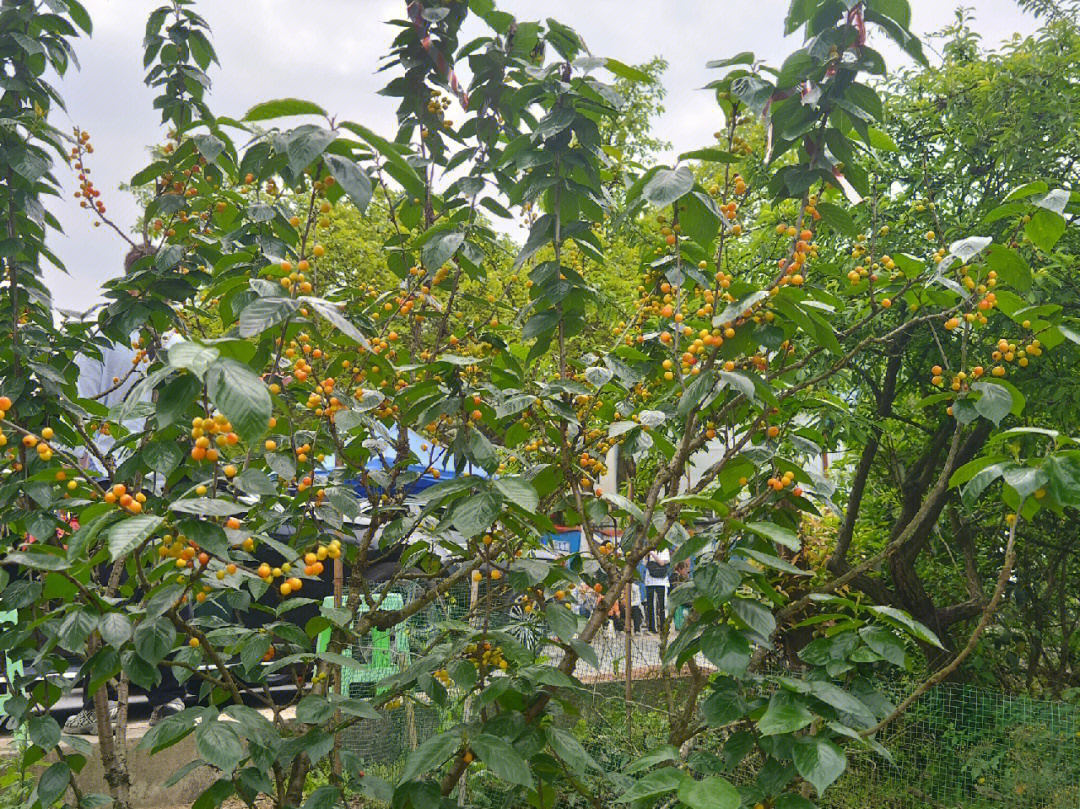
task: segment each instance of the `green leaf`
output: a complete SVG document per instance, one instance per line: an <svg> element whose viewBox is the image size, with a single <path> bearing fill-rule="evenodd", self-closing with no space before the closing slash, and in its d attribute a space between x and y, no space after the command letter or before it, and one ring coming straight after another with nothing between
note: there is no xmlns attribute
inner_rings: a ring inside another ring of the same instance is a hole
<svg viewBox="0 0 1080 809"><path fill-rule="evenodd" d="M635 783L614 802L619 803L627 803L652 799L677 790L685 779L690 777L683 772L673 767L665 767L649 773Z"/></svg>
<svg viewBox="0 0 1080 809"><path fill-rule="evenodd" d="M132 637L132 627L130 619L124 614L120 612L110 612L101 617L99 624L99 631L103 640L109 645L118 649Z"/></svg>
<svg viewBox="0 0 1080 809"><path fill-rule="evenodd" d="M665 744L655 748L623 768L623 774L628 776L651 768L657 764L665 762L678 762L681 757L678 748L671 745Z"/></svg>
<svg viewBox="0 0 1080 809"><path fill-rule="evenodd" d="M153 515L140 515L126 518L112 526L108 534L108 544L111 560L115 561L131 552L150 537L164 521L164 517Z"/></svg>
<svg viewBox="0 0 1080 809"><path fill-rule="evenodd" d="M568 641L576 635L578 630L578 620L576 615L563 605L552 601L545 607L545 618L552 630L560 639Z"/></svg>
<svg viewBox="0 0 1080 809"><path fill-rule="evenodd" d="M31 742L41 748L47 753L51 751L60 742L61 730L59 724L50 714L31 716L28 722L28 734Z"/></svg>
<svg viewBox="0 0 1080 809"><path fill-rule="evenodd" d="M200 154L209 163L213 163L220 154L224 151L225 143L219 138L213 135L207 134L201 134L192 136L193 141Z"/></svg>
<svg viewBox="0 0 1080 809"><path fill-rule="evenodd" d="M902 668L906 666L906 646L900 637L896 635L894 631L886 627L870 625L860 629L859 634L863 641L876 653L886 660Z"/></svg>
<svg viewBox="0 0 1080 809"><path fill-rule="evenodd" d="M190 373L185 373L177 376L158 391L158 397L156 413L158 428L164 428L176 423L182 419L186 410L193 402L201 390L201 383L198 377ZM155 467L151 463L151 467L167 476L171 471L165 472Z"/></svg>
<svg viewBox="0 0 1080 809"><path fill-rule="evenodd" d="M924 625L913 618L907 613L897 608L882 606L867 605L866 609L884 619L907 630L912 636L926 643L930 643L938 648L944 648L935 634Z"/></svg>
<svg viewBox="0 0 1080 809"><path fill-rule="evenodd" d="M681 153L678 157L679 161L690 160L728 164L737 163L741 158L731 152L714 147L709 147Z"/></svg>
<svg viewBox="0 0 1080 809"><path fill-rule="evenodd" d="M749 598L737 597L731 603L733 611L750 629L756 632L764 639L768 639L776 629L775 618L767 606L760 602Z"/></svg>
<svg viewBox="0 0 1080 809"><path fill-rule="evenodd" d="M184 455L183 449L174 442L163 441L149 444L142 452L142 458L152 470L167 478L182 462Z"/></svg>
<svg viewBox="0 0 1080 809"><path fill-rule="evenodd" d="M272 401L268 390L262 379L247 366L235 360L226 358L217 360L206 372L207 391L210 399L222 412L231 423L235 431L247 441L255 441L263 436L268 428L269 419L272 413Z"/></svg>
<svg viewBox="0 0 1080 809"><path fill-rule="evenodd" d="M604 65L610 72L619 77L631 81L650 84L654 82L653 78L641 70L614 59L610 58L604 58Z"/></svg>
<svg viewBox="0 0 1080 809"><path fill-rule="evenodd" d="M168 348L168 359L171 366L175 368L183 368L191 371L202 380L210 365L219 357L220 352L217 348L205 346L189 341L179 341Z"/></svg>
<svg viewBox="0 0 1080 809"><path fill-rule="evenodd" d="M799 551L801 547L801 542L796 534L790 529L769 522L746 523L746 529L762 537L782 545L793 551Z"/></svg>
<svg viewBox="0 0 1080 809"><path fill-rule="evenodd" d="M338 330L356 342L367 350L371 350L371 344L360 330L342 314L337 305L328 301L315 297L305 296L300 298L301 302L311 304L321 316L328 320Z"/></svg>
<svg viewBox="0 0 1080 809"><path fill-rule="evenodd" d="M236 477L235 481L242 490L247 493L262 496L276 496L278 492L276 486L262 470L253 467L245 470Z"/></svg>
<svg viewBox="0 0 1080 809"><path fill-rule="evenodd" d="M991 463L981 468L973 474L961 491L961 498L964 505L970 507L987 487L1003 474L1004 468L1003 463Z"/></svg>
<svg viewBox="0 0 1080 809"><path fill-rule="evenodd" d="M850 238L854 238L859 234L853 219L846 209L836 204L820 201L816 207L823 221L839 233Z"/></svg>
<svg viewBox="0 0 1080 809"><path fill-rule="evenodd" d="M692 171L685 165L674 169L662 168L658 170L644 187L643 194L646 200L651 204L660 208L670 205L690 191L694 184L694 177Z"/></svg>
<svg viewBox="0 0 1080 809"><path fill-rule="evenodd" d="M820 797L826 788L838 779L846 767L846 758L842 749L833 742L820 735L799 737L796 741L793 751L794 762L799 773L803 778L813 784Z"/></svg>
<svg viewBox="0 0 1080 809"><path fill-rule="evenodd" d="M244 513L248 507L222 499L205 497L201 498L182 499L173 502L169 507L172 511L206 517L226 517Z"/></svg>
<svg viewBox="0 0 1080 809"><path fill-rule="evenodd" d="M301 115L317 115L323 117L328 117L327 113L320 107L312 102L291 98L286 98L261 103L251 107L242 119L249 122Z"/></svg>
<svg viewBox="0 0 1080 809"><path fill-rule="evenodd" d="M254 298L240 313L238 328L240 335L245 338L257 336L266 330L286 320L301 307L299 301L293 298L272 295L264 297Z"/></svg>
<svg viewBox="0 0 1080 809"><path fill-rule="evenodd" d="M739 687L733 680L729 680L726 686L717 685L718 689L701 704L702 717L710 727L720 728L741 718L747 712L747 705L739 693Z"/></svg>
<svg viewBox="0 0 1080 809"><path fill-rule="evenodd" d="M437 768L453 755L459 748L461 741L460 735L456 730L437 734L429 738L412 751L406 760L400 779L401 783L408 782Z"/></svg>
<svg viewBox="0 0 1080 809"><path fill-rule="evenodd" d="M401 147L376 134L364 126L350 122L342 122L341 127L357 135L374 148L385 158L390 167L394 169L393 176L413 198L423 198L426 194L425 182L403 156Z"/></svg>
<svg viewBox="0 0 1080 809"><path fill-rule="evenodd" d="M575 773L583 773L588 767L601 772L602 769L573 734L561 728L550 726L546 731L549 744L559 758Z"/></svg>
<svg viewBox="0 0 1080 809"><path fill-rule="evenodd" d="M1003 481L1015 491L1020 498L1026 498L1047 484L1049 479L1047 472L1043 468L1008 464L1003 468Z"/></svg>
<svg viewBox="0 0 1080 809"><path fill-rule="evenodd" d="M738 809L742 804L742 799L740 794L732 784L725 779L718 776L714 776L698 781L688 777L680 783L677 793L678 800L691 809Z"/></svg>
<svg viewBox="0 0 1080 809"><path fill-rule="evenodd" d="M1045 208L1041 208L1032 215L1025 227L1025 233L1039 248L1046 252L1050 252L1064 233L1066 228L1066 221L1062 215Z"/></svg>
<svg viewBox="0 0 1080 809"><path fill-rule="evenodd" d="M151 664L157 664L171 651L176 639L176 630L172 622L163 616L143 621L135 628L133 639L136 653L144 660Z"/></svg>
<svg viewBox="0 0 1080 809"><path fill-rule="evenodd" d="M703 635L701 641L701 652L721 671L736 676L744 675L751 660L751 646L744 634L728 623L708 628Z"/></svg>
<svg viewBox="0 0 1080 809"><path fill-rule="evenodd" d="M325 784L313 790L308 798L303 805L303 809L332 809L340 804L338 802L342 791L336 786L329 784Z"/></svg>
<svg viewBox="0 0 1080 809"><path fill-rule="evenodd" d="M535 512L539 505L539 498L534 486L522 477L503 477L495 480L495 488L499 490L507 501L512 503L529 512Z"/></svg>
<svg viewBox="0 0 1080 809"><path fill-rule="evenodd" d="M1046 472L1048 477L1048 490L1052 497L1062 506L1080 508L1080 451L1071 450L1056 453L1047 457L1043 463L1043 468Z"/></svg>
<svg viewBox="0 0 1080 809"><path fill-rule="evenodd" d="M82 3L78 0L64 0L68 8L68 12L73 22L88 35L91 35L93 29L92 20Z"/></svg>
<svg viewBox="0 0 1080 809"><path fill-rule="evenodd" d="M301 172L323 153L336 137L336 133L325 128L313 127L303 127L295 131L288 141L286 148L289 167L294 174Z"/></svg>
<svg viewBox="0 0 1080 809"><path fill-rule="evenodd" d="M332 717L335 713L335 708L323 696L316 694L309 694L301 699L296 708L296 719L300 722L310 724L320 724Z"/></svg>
<svg viewBox="0 0 1080 809"><path fill-rule="evenodd" d="M452 516L452 524L465 538L470 538L487 531L500 513L501 497L491 492L483 492L475 496L460 500L454 509Z"/></svg>
<svg viewBox="0 0 1080 809"><path fill-rule="evenodd" d="M985 255L985 262L988 269L996 272L999 278L1022 293L1026 293L1031 289L1032 279L1031 269L1025 259L1016 251L1006 246L999 244L991 244L987 249Z"/></svg>
<svg viewBox="0 0 1080 809"><path fill-rule="evenodd" d="M352 160L335 154L326 154L324 160L331 174L360 212L364 212L372 197L372 183L370 177Z"/></svg>
<svg viewBox="0 0 1080 809"><path fill-rule="evenodd" d="M58 761L49 766L42 774L38 782L37 791L38 801L42 807L51 807L63 796L67 789L71 778L71 771L68 764L63 761Z"/></svg>
<svg viewBox="0 0 1080 809"><path fill-rule="evenodd" d="M799 568L791 563L774 555L750 548L737 548L734 553L751 558L763 565L767 567L793 575L802 576L808 576L813 575L813 572Z"/></svg>
<svg viewBox="0 0 1080 809"><path fill-rule="evenodd" d="M771 698L765 713L758 721L758 728L762 735L774 735L792 733L805 727L813 721L813 715L800 697L786 690L778 690Z"/></svg>
<svg viewBox="0 0 1080 809"><path fill-rule="evenodd" d="M1006 387L983 381L978 381L971 384L971 390L978 391L981 395L974 405L977 412L998 426L1004 417L1010 413L1013 407L1012 395Z"/></svg>
<svg viewBox="0 0 1080 809"><path fill-rule="evenodd" d="M194 732L197 753L208 763L227 773L231 773L246 755L238 735L231 725L221 721L204 718Z"/></svg>
<svg viewBox="0 0 1080 809"><path fill-rule="evenodd" d="M505 781L527 787L532 786L533 780L527 763L513 747L499 737L489 734L480 734L470 740L470 746L490 770L498 777Z"/></svg>
<svg viewBox="0 0 1080 809"><path fill-rule="evenodd" d="M741 574L729 565L721 561L695 567L692 577L695 588L717 607L727 602L734 594L742 580Z"/></svg>

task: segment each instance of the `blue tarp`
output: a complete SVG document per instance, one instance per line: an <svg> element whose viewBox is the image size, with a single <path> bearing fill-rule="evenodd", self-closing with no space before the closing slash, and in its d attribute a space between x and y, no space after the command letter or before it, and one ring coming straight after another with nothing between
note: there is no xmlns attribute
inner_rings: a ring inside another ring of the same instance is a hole
<svg viewBox="0 0 1080 809"><path fill-rule="evenodd" d="M579 530L572 531L558 532L545 534L541 536L541 542L549 547L557 553L564 554L580 553L582 545L582 532Z"/></svg>
<svg viewBox="0 0 1080 809"><path fill-rule="evenodd" d="M410 453L419 461L408 466L408 472L420 473L420 477L408 484L408 492L414 494L422 491L439 482L456 478L454 459L446 447L437 445L410 429L408 435ZM396 450L392 446L381 453L372 453L366 465L366 469L385 471L391 469L397 462ZM488 474L481 468L468 463L463 473L487 479ZM358 478L349 481L355 490L362 493L364 488L362 483ZM432 468L438 470L438 478L428 470Z"/></svg>

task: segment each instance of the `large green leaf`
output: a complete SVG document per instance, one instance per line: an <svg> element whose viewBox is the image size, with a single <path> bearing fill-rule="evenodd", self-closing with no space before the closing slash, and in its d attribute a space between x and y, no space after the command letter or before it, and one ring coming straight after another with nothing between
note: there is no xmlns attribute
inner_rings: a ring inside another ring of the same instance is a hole
<svg viewBox="0 0 1080 809"><path fill-rule="evenodd" d="M132 636L132 628L130 619L123 612L111 612L103 615L99 622L99 631L103 640L112 647L118 648L128 641Z"/></svg>
<svg viewBox="0 0 1080 809"><path fill-rule="evenodd" d="M143 621L135 628L133 639L136 652L142 659L151 664L157 664L170 652L175 642L177 633L173 623L163 616Z"/></svg>
<svg viewBox="0 0 1080 809"><path fill-rule="evenodd" d="M1015 491L1020 498L1026 498L1045 486L1048 482L1048 474L1043 468L1031 466L1024 466L1016 464L1006 464L1003 468L1003 481Z"/></svg>
<svg viewBox="0 0 1080 809"><path fill-rule="evenodd" d="M487 531L500 513L501 497L492 492L482 492L475 496L458 501L453 512L452 521L455 528L465 537L472 537Z"/></svg>
<svg viewBox="0 0 1080 809"><path fill-rule="evenodd" d="M822 201L818 204L817 209L821 216L822 220L840 234L853 239L857 236L858 231L853 219L846 209L839 205Z"/></svg>
<svg viewBox="0 0 1080 809"><path fill-rule="evenodd" d="M423 263L432 271L437 270L455 254L464 242L465 236L464 232L451 230L437 233L424 244L422 251Z"/></svg>
<svg viewBox="0 0 1080 809"><path fill-rule="evenodd" d="M114 561L131 552L150 537L164 521L164 517L153 515L140 515L130 517L112 526L108 534L108 545L111 559Z"/></svg>
<svg viewBox="0 0 1080 809"><path fill-rule="evenodd" d="M722 562L712 562L695 568L692 578L696 589L718 607L727 602L734 594L742 580L741 574L729 565Z"/></svg>
<svg viewBox="0 0 1080 809"><path fill-rule="evenodd" d="M48 714L31 716L28 722L28 734L31 742L41 748L48 754L59 742L61 737L61 729L56 720Z"/></svg>
<svg viewBox="0 0 1080 809"><path fill-rule="evenodd" d="M971 384L971 389L982 394L974 404L976 411L984 417L998 425L1005 416L1009 414L1013 407L1013 402L1011 392L1003 386L985 381L978 381Z"/></svg>
<svg viewBox="0 0 1080 809"><path fill-rule="evenodd" d="M635 783L617 799L615 803L627 803L655 798L677 790L685 779L690 778L683 772L673 767L665 767L649 773Z"/></svg>
<svg viewBox="0 0 1080 809"><path fill-rule="evenodd" d="M532 786L533 780L528 765L518 752L501 738L490 734L480 734L470 739L470 746L490 770L498 777L505 781L523 786Z"/></svg>
<svg viewBox="0 0 1080 809"><path fill-rule="evenodd" d="M667 168L660 168L646 184L643 190L644 197L650 204L661 208L670 205L686 194L694 187L694 176L689 167L681 166L673 169Z"/></svg>
<svg viewBox="0 0 1080 809"><path fill-rule="evenodd" d="M732 784L722 777L714 776L698 781L688 777L680 783L677 793L678 800L690 809L738 809L742 804L742 799L740 794Z"/></svg>
<svg viewBox="0 0 1080 809"><path fill-rule="evenodd" d="M1046 458L1042 466L1048 477L1048 489L1052 497L1061 505L1080 508L1080 450L1070 450L1053 454Z"/></svg>
<svg viewBox="0 0 1080 809"><path fill-rule="evenodd" d="M204 719L195 730L195 738L196 750L205 761L223 771L228 773L233 771L246 754L236 731L231 724L216 720Z"/></svg>
<svg viewBox="0 0 1080 809"><path fill-rule="evenodd" d="M312 102L294 98L284 98L261 103L251 107L245 115L243 120L251 122L301 115L316 115L327 118L327 112Z"/></svg>
<svg viewBox="0 0 1080 809"><path fill-rule="evenodd" d="M871 612L886 621L905 630L917 639L940 648L944 648L938 638L931 630L904 611L893 607L869 605L865 607Z"/></svg>
<svg viewBox="0 0 1080 809"><path fill-rule="evenodd" d="M802 737L797 739L793 751L794 762L800 775L814 786L820 796L828 786L838 779L846 767L846 758L842 749L833 742L820 735Z"/></svg>
<svg viewBox="0 0 1080 809"><path fill-rule="evenodd" d="M1064 233L1066 228L1066 220L1062 215L1044 208L1039 208L1032 216L1025 226L1025 233L1038 247L1047 252L1051 251Z"/></svg>
<svg viewBox="0 0 1080 809"><path fill-rule="evenodd" d="M578 739L569 731L552 726L547 728L546 733L550 746L562 761L575 773L582 773L589 768L599 771L603 769L586 750Z"/></svg>
<svg viewBox="0 0 1080 809"><path fill-rule="evenodd" d="M1032 280L1031 269L1020 253L1004 245L992 244L987 249L985 256L986 266L997 273L1000 278L1012 287L1024 293L1030 290Z"/></svg>
<svg viewBox="0 0 1080 809"><path fill-rule="evenodd" d="M765 713L758 721L758 728L762 735L774 735L792 733L805 727L813 721L813 715L802 698L790 692L783 690L778 690L771 698Z"/></svg>
<svg viewBox="0 0 1080 809"><path fill-rule="evenodd" d="M372 185L370 177L352 160L338 155L326 154L324 160L331 174L359 210L363 213L372 198Z"/></svg>
<svg viewBox="0 0 1080 809"><path fill-rule="evenodd" d="M766 605L756 600L740 597L736 597L731 603L733 611L748 627L764 639L768 639L776 629L775 617Z"/></svg>
<svg viewBox="0 0 1080 809"><path fill-rule="evenodd" d="M59 761L52 764L43 772L38 781L37 794L40 805L44 807L51 807L63 796L67 789L71 778L71 771L69 765L63 761Z"/></svg>
<svg viewBox="0 0 1080 809"><path fill-rule="evenodd" d="M456 752L461 742L461 737L456 730L443 733L439 733L429 738L412 751L407 758L400 779L402 783L412 780L418 776L426 774L442 764Z"/></svg>
<svg viewBox="0 0 1080 809"><path fill-rule="evenodd" d="M507 501L512 503L529 512L535 512L539 505L539 498L535 488L530 482L520 477L503 477L495 481L495 487Z"/></svg>
<svg viewBox="0 0 1080 809"><path fill-rule="evenodd" d="M793 551L799 551L801 547L801 542L796 534L790 529L769 522L753 522L744 526L751 532L782 545Z"/></svg>
<svg viewBox="0 0 1080 809"><path fill-rule="evenodd" d="M238 328L241 337L253 337L274 326L286 320L301 307L298 300L282 296L272 295L253 299L240 313Z"/></svg>
<svg viewBox="0 0 1080 809"><path fill-rule="evenodd" d="M752 653L751 646L744 634L728 623L709 628L703 635L701 641L701 652L721 671L736 676L742 676L749 665Z"/></svg>
<svg viewBox="0 0 1080 809"><path fill-rule="evenodd" d="M314 126L304 126L293 132L287 143L286 148L289 167L294 174L303 170L319 157L336 137L336 133L325 128Z"/></svg>
<svg viewBox="0 0 1080 809"><path fill-rule="evenodd" d="M226 358L218 360L211 365L206 374L207 391L211 400L230 421L235 431L247 441L254 441L265 435L272 411L272 400L266 385L258 375L247 366L235 360Z"/></svg>
<svg viewBox="0 0 1080 809"><path fill-rule="evenodd" d="M893 631L887 627L870 625L859 630L859 635L870 649L888 661L902 668L906 666L906 648L902 639Z"/></svg>

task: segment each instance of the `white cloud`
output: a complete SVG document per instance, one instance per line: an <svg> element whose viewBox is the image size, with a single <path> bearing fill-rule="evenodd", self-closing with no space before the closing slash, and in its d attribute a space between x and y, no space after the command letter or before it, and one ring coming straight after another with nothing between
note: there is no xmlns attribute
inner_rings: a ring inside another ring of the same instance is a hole
<svg viewBox="0 0 1080 809"><path fill-rule="evenodd" d="M387 75L375 73L396 29L383 23L404 13L405 0L312 0L299 4L282 0L204 0L197 7L209 22L223 67L210 69L214 85L210 103L217 114L239 116L254 103L288 95L312 99L334 114L360 121L386 134L393 131L395 100L376 95ZM762 58L778 62L795 44L782 37L782 23L788 0L763 0L749 5L731 0L684 0L666 5L638 0L500 0L501 7L524 19L556 18L576 28L594 53L639 63L659 54L669 59L667 113L657 125L658 135L672 142L676 153L707 143L721 119L709 93L698 89L711 79L704 62L749 49ZM95 24L94 38L76 43L83 71L70 73L61 84L73 124L90 131L96 149L90 169L110 213L123 227L138 215L133 201L116 189L146 163L146 146L163 138L158 114L151 106L153 93L142 85L141 43L146 15L159 4L156 0L86 0ZM121 272L124 245L114 233L94 227L70 197L75 182L67 176L68 197L52 206L68 235L55 238L53 246L68 267L69 277L50 271L47 276L58 306L85 309L98 300L100 282ZM1030 32L1035 23L1016 9L1012 0L978 0L976 28L991 45L1016 32ZM919 32L938 30L953 19L953 5L937 0L913 0L913 28ZM884 48L890 66L903 61L895 47Z"/></svg>

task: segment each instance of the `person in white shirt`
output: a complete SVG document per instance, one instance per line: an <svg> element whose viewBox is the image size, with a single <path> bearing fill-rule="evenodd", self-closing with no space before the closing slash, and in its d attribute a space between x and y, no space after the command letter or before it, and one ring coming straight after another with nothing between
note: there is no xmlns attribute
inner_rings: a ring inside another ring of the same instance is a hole
<svg viewBox="0 0 1080 809"><path fill-rule="evenodd" d="M81 353L73 360L80 371L76 385L78 398L91 399L110 408L123 402L137 383L144 378L143 368L138 367L139 354L132 344L139 337L137 332L132 334L127 344L113 343L101 349L101 359ZM150 724L155 725L163 719L184 709L185 686L178 683L171 667L164 667L159 684L146 693L151 710ZM107 458L114 469L131 453L131 448L116 449L116 440L111 434L99 432L92 436L97 453L85 447L79 448L76 456L84 468L94 469L99 478L107 479L110 474L97 455ZM83 709L68 718L63 731L75 735L95 735L97 731L96 716L93 705L93 695L88 688L88 676L81 681ZM131 433L143 432L145 417L124 420L121 425ZM130 271L133 264L146 253L144 248L132 248L125 261L125 270ZM109 719L116 717L116 703L109 699ZM108 575L108 565L98 571L102 578ZM142 400L151 401L150 390L145 390Z"/></svg>
<svg viewBox="0 0 1080 809"><path fill-rule="evenodd" d="M139 354L130 344L112 343L101 350L101 359L85 354L77 354L74 361L79 370L76 387L79 398L94 400L110 409L123 402L131 390L143 377L138 368L133 372ZM102 478L109 474L97 456L110 457L117 441L113 436L98 430L92 437L98 454L84 447L79 450L79 460L84 468L93 468ZM145 424L145 418L132 418L121 423L128 432L141 432ZM109 459L114 467L123 460L123 453ZM133 341L138 334L132 336Z"/></svg>
<svg viewBox="0 0 1080 809"><path fill-rule="evenodd" d="M644 580L646 592L646 615L649 633L658 633L662 628L666 618L666 608L667 592L670 586L670 552L666 549L650 552L646 560Z"/></svg>

